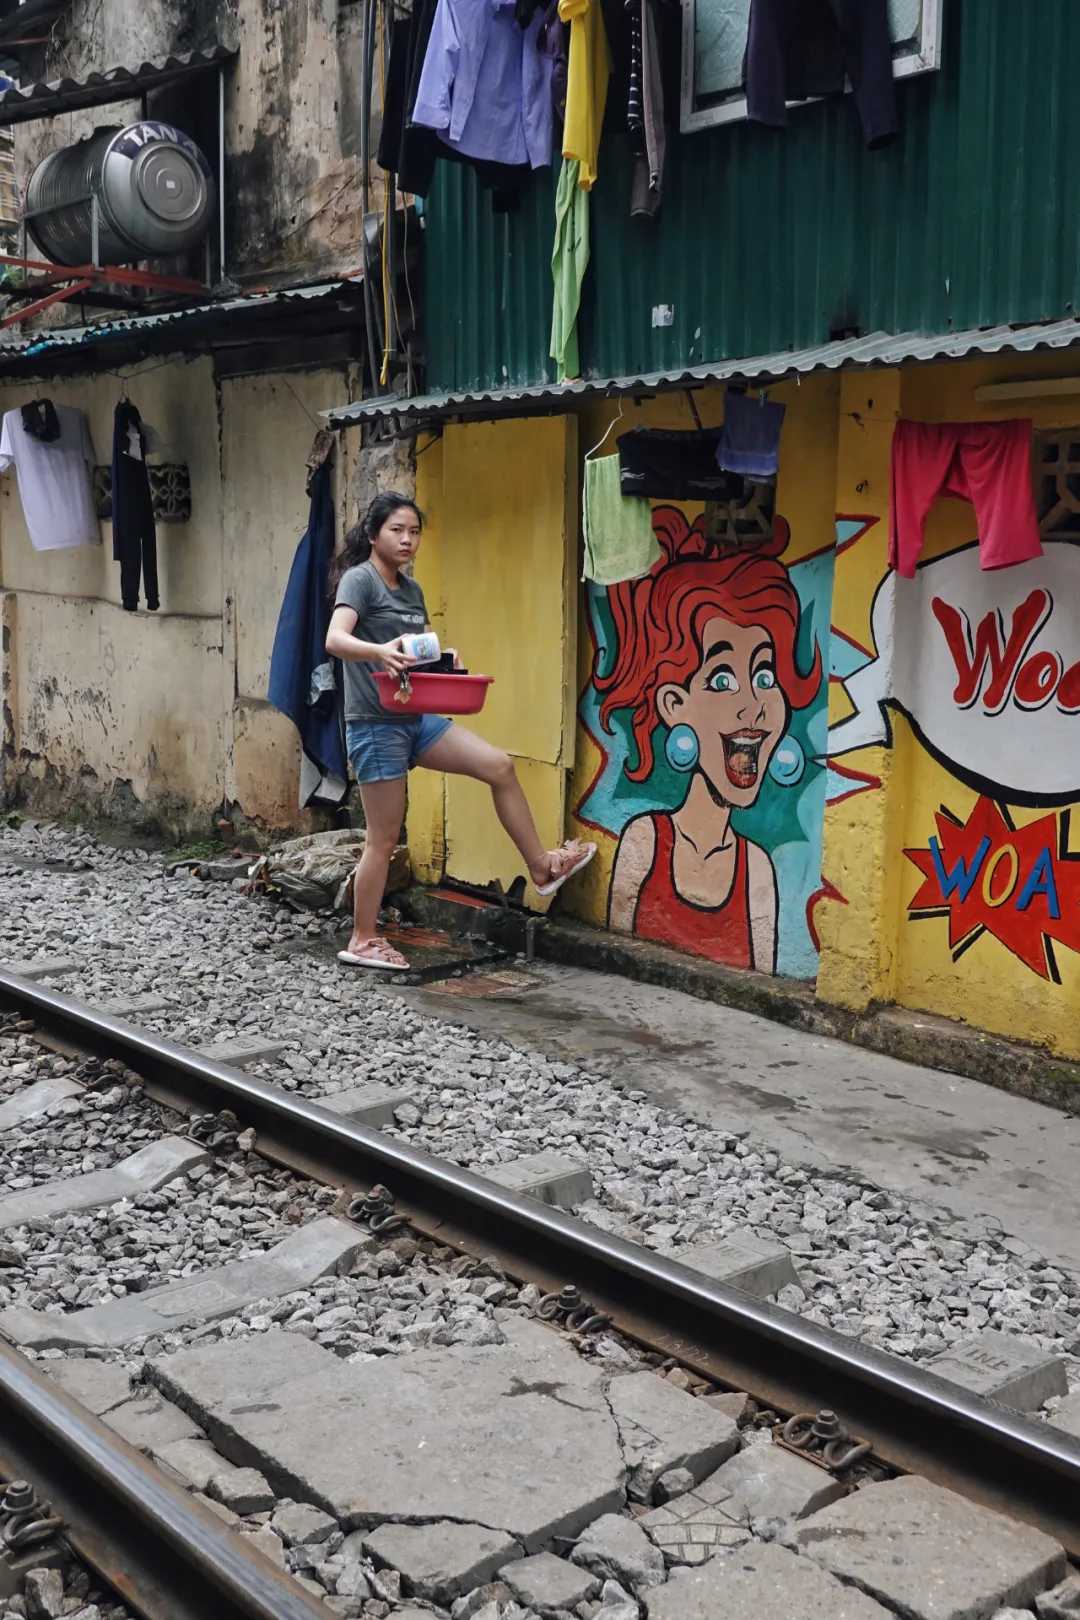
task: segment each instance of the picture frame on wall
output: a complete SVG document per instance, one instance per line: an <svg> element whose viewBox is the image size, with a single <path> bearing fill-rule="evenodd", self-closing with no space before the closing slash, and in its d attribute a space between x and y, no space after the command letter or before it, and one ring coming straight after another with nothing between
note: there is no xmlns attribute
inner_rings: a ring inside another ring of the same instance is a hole
<svg viewBox="0 0 1080 1620"><path fill-rule="evenodd" d="M747 120L747 105L744 90L744 64L751 0L682 0L681 132L688 135L714 126ZM944 0L888 0L894 51L894 78L901 79L937 70L941 66L942 14ZM788 106L809 105L795 102Z"/></svg>

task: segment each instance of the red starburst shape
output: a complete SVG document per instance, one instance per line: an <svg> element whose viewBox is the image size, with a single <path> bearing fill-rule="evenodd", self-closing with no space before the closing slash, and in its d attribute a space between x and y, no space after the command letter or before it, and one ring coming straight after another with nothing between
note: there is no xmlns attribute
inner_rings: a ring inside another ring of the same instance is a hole
<svg viewBox="0 0 1080 1620"><path fill-rule="evenodd" d="M937 834L923 847L903 851L924 877L908 907L911 917L948 917L950 946L956 959L987 932L1041 977L1060 982L1052 945L1056 942L1080 952L1080 853L1068 853L1069 812L1047 814L1019 829L1013 825L1005 808L981 795L965 823L943 807L936 815Z"/></svg>

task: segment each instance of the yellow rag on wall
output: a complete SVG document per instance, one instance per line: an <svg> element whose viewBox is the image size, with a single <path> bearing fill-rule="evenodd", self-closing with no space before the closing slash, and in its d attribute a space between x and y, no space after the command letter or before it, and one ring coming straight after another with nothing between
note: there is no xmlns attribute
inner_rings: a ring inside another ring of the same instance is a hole
<svg viewBox="0 0 1080 1620"><path fill-rule="evenodd" d="M579 183L583 189L590 190L596 179L598 154L611 66L610 51L599 0L559 0L559 17L570 25L566 106L563 139L563 158L577 160L580 166Z"/></svg>

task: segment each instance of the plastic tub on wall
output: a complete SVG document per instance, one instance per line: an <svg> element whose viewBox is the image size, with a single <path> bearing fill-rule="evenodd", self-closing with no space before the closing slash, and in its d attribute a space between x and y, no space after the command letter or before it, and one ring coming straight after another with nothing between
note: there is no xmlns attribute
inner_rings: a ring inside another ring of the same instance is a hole
<svg viewBox="0 0 1080 1620"><path fill-rule="evenodd" d="M449 674L410 674L411 694L406 701L402 701L399 678L386 672L375 672L374 677L383 709L404 716L430 713L449 714L475 714L482 709L492 677L484 675Z"/></svg>

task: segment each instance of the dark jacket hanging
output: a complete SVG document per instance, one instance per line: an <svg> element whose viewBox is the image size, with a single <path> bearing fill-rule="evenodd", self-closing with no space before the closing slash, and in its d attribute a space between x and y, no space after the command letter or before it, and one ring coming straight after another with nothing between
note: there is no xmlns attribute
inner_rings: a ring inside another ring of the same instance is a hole
<svg viewBox="0 0 1080 1620"><path fill-rule="evenodd" d="M302 809L314 800L340 806L347 792L347 766L343 735L342 704L335 663L326 652L325 640L329 622L328 571L334 547L334 516L331 492L331 468L329 455L313 470L308 484L311 500L308 526L296 550L279 617L271 660L268 697L271 704L291 719L300 733L302 749L299 803Z"/></svg>
<svg viewBox="0 0 1080 1620"><path fill-rule="evenodd" d="M849 78L868 148L887 145L897 134L897 114L887 0L752 0L744 71L750 120L780 127L787 123L785 102L842 93Z"/></svg>
<svg viewBox="0 0 1080 1620"><path fill-rule="evenodd" d="M115 410L112 464L113 557L120 563L122 605L126 611L137 611L141 576L148 610L156 611L159 607L155 525L146 459L146 439L138 409L127 400L122 400Z"/></svg>

